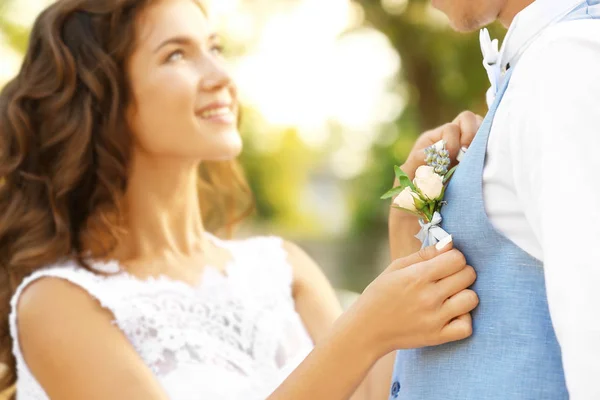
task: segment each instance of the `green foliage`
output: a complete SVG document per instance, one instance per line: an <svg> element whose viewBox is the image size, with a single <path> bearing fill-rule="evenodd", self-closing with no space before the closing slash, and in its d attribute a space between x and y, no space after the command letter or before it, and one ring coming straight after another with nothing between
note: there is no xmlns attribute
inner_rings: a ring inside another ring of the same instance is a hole
<svg viewBox="0 0 600 400"><path fill-rule="evenodd" d="M241 160L256 201L257 213L257 223L271 225L276 224L279 231L289 231L296 235L311 234L318 230L319 225L310 211L299 207L308 178L308 174L311 170L311 165L316 155L302 143L294 129L279 130L275 128L267 126L256 111L247 108L244 113L243 124L241 128L244 138L244 149Z"/></svg>
<svg viewBox="0 0 600 400"><path fill-rule="evenodd" d="M3 16L0 12L0 31L4 34L8 41L8 43L11 47L20 52L24 52L27 46L28 41L29 37L29 30L26 28L19 25L15 24L3 17Z"/></svg>

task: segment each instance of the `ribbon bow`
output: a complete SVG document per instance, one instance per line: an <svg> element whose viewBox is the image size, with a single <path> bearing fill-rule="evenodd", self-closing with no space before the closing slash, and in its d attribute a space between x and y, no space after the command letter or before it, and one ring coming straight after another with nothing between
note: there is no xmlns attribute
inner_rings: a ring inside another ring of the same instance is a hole
<svg viewBox="0 0 600 400"><path fill-rule="evenodd" d="M480 44L483 57L483 65L487 73L491 86L486 93L486 99L489 107L493 102L496 95L501 77L501 72L500 59L498 47L499 43L497 39L491 40L489 31L485 28L480 31Z"/></svg>
<svg viewBox="0 0 600 400"><path fill-rule="evenodd" d="M422 248L437 244L440 241L450 235L439 226L442 221L442 217L439 212L435 212L430 223L424 223L421 219L419 222L421 229L419 233L414 236L422 242Z"/></svg>

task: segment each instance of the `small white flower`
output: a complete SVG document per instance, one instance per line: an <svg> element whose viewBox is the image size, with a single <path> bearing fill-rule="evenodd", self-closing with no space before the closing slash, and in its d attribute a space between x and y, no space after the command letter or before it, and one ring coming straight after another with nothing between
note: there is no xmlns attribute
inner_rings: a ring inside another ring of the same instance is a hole
<svg viewBox="0 0 600 400"><path fill-rule="evenodd" d="M414 184L421 192L425 196L430 200L438 198L441 194L444 186L443 181L443 177L435 172L434 168L427 166L422 166L417 169L415 175Z"/></svg>
<svg viewBox="0 0 600 400"><path fill-rule="evenodd" d="M418 196L416 193L414 193L410 187L407 187L395 198L393 203L397 206L407 210L415 212L417 211L414 202L414 198Z"/></svg>
<svg viewBox="0 0 600 400"><path fill-rule="evenodd" d="M445 140L442 139L431 146L437 152L444 150L445 148L446 143Z"/></svg>

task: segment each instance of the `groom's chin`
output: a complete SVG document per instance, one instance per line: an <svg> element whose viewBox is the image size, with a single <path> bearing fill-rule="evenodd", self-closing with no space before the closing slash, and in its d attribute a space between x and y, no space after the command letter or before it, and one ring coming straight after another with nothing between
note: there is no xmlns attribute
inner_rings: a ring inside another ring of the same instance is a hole
<svg viewBox="0 0 600 400"><path fill-rule="evenodd" d="M433 7L444 13L447 17L453 30L466 33L475 31L481 29L489 23L493 22L494 18L489 19L481 18L477 14L474 0L470 0L466 2L462 0L432 0Z"/></svg>
<svg viewBox="0 0 600 400"><path fill-rule="evenodd" d="M488 23L483 22L479 19L463 15L461 16L452 16L447 14L450 22L452 29L458 32L465 33L473 32L485 27Z"/></svg>
<svg viewBox="0 0 600 400"><path fill-rule="evenodd" d="M450 25L452 29L458 32L465 33L469 33L478 30L482 28L487 24L481 24L479 21L462 18L463 19L450 19Z"/></svg>

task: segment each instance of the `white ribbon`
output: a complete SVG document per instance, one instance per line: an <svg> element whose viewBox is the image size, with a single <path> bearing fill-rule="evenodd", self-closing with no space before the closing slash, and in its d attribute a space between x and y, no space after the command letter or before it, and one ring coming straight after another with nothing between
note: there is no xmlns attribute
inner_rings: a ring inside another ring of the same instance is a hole
<svg viewBox="0 0 600 400"><path fill-rule="evenodd" d="M425 224L421 219L419 222L421 229L419 233L414 236L422 242L422 248L434 245L449 235L447 232L442 229L439 225L442 221L442 217L439 212L435 212L431 222Z"/></svg>

